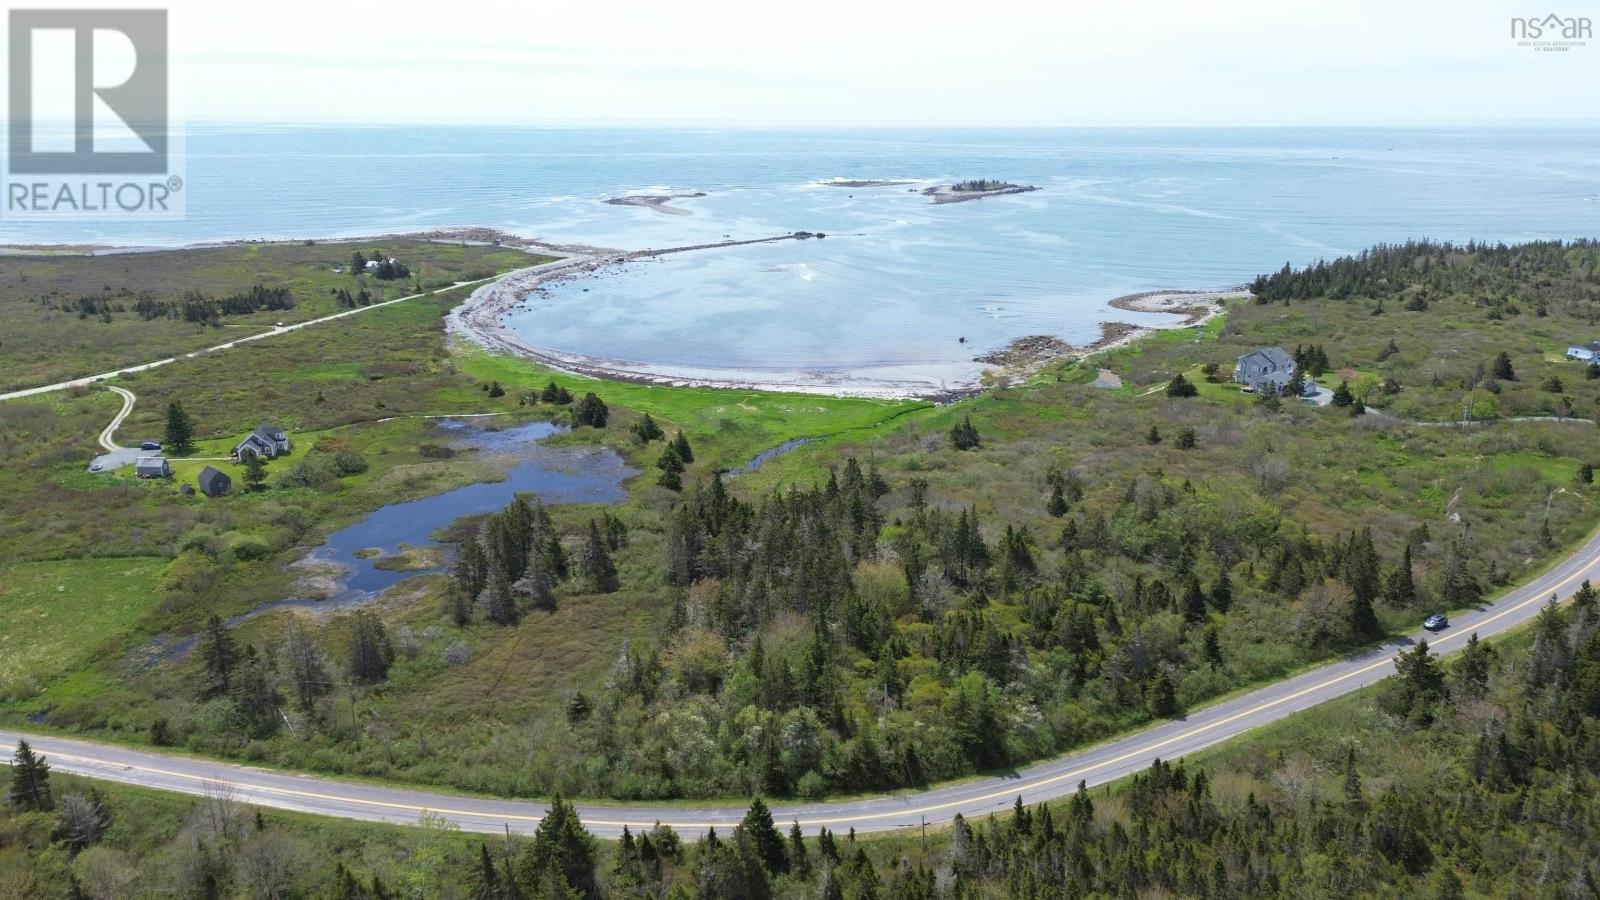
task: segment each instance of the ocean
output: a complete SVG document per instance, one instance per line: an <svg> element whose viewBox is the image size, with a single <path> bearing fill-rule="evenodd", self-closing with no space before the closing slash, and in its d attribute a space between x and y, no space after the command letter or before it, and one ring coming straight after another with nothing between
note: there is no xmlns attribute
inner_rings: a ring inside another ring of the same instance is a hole
<svg viewBox="0 0 1600 900"><path fill-rule="evenodd" d="M813 230L828 238L672 255L558 286L507 322L535 346L663 371L865 373L890 371L941 385L973 377L972 356L1026 335L1053 335L1077 344L1095 339L1105 319L1153 325L1167 317L1108 310L1111 297L1159 288L1230 288L1266 271L1410 238L1506 241L1600 236L1600 128L1384 129L781 129L767 130L547 129L480 126L310 127L204 124L187 128L187 217L179 222L0 224L0 243L183 244L227 239L328 238L458 226L487 226L548 241L637 250ZM926 185L984 177L1039 186L1037 192L937 206L919 192ZM687 214L605 204L605 199L634 193L705 193L671 203ZM834 178L905 180L909 184L851 188L818 183Z"/></svg>

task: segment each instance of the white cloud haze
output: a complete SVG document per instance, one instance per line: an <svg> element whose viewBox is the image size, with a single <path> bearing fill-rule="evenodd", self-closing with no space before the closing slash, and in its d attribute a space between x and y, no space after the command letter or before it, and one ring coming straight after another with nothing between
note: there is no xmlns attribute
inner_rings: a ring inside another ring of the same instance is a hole
<svg viewBox="0 0 1600 900"><path fill-rule="evenodd" d="M241 4L183 0L169 4L176 80L189 118L606 122L791 124L1130 125L1414 124L1542 119L1600 120L1600 41L1560 54L1519 47L1510 35L1509 18L1557 13L1600 20L1600 3L1538 0L1357 0L1341 3L1258 0L1214 4L1157 0L1092 4L995 0L979 4L848 2L583 2L579 3L287 2ZM31 2L28 7L81 5Z"/></svg>

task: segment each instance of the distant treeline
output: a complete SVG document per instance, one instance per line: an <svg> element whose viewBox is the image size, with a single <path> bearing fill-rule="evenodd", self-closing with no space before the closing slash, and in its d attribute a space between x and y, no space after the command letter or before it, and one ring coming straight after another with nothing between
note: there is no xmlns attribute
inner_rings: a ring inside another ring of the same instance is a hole
<svg viewBox="0 0 1600 900"><path fill-rule="evenodd" d="M1485 295L1491 304L1498 293L1507 303L1513 292L1539 304L1568 299L1600 300L1600 284L1594 280L1600 265L1600 243L1588 239L1571 241L1544 241L1513 245L1470 242L1464 245L1424 240L1374 246L1357 254L1296 269L1287 264L1276 273L1258 276L1250 286L1259 303L1327 297L1337 299L1364 297L1375 299L1402 299L1424 309L1429 296L1473 291ZM1572 284L1553 284L1547 277L1572 273L1582 276L1597 289L1574 294Z"/></svg>
<svg viewBox="0 0 1600 900"><path fill-rule="evenodd" d="M1016 186L1008 182L992 179L974 179L957 182L952 185L952 190L960 192L980 192L1005 189Z"/></svg>
<svg viewBox="0 0 1600 900"><path fill-rule="evenodd" d="M138 294L128 303L126 296L85 296L77 298L68 308L74 310L80 319L94 317L106 322L112 321L115 313L131 311L146 321L165 318L184 322L217 325L223 316L247 315L257 312L291 310L297 306L296 298L288 288L256 285L248 290L219 298L210 298L197 291L190 291L178 300L162 300L145 293Z"/></svg>

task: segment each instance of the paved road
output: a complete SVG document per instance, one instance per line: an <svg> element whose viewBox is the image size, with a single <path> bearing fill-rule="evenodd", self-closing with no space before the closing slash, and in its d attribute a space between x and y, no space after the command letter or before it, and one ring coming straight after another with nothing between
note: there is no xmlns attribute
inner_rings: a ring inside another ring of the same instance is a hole
<svg viewBox="0 0 1600 900"><path fill-rule="evenodd" d="M256 341L369 311L409 300L495 279L502 276L496 275L480 279L456 282L449 286L431 291L409 295L293 324L274 327L266 331L238 338L222 344L181 355L125 367L116 370L37 387L0 393L0 401L29 397L92 384L128 374L146 371L170 364L182 359L191 359L202 355L230 349L242 344Z"/></svg>
<svg viewBox="0 0 1600 900"><path fill-rule="evenodd" d="M1142 770L1155 758L1175 759L1373 683L1391 673L1394 654L1425 635L1419 633L1318 668L1118 740L1023 769L1015 774L983 778L917 793L838 802L776 805L772 811L780 824L796 820L808 831L820 826L869 832L946 822L956 814L979 816L1008 807L1019 794L1028 804L1069 794L1081 780L1093 786ZM57 770L194 795L221 790L246 803L360 820L413 824L425 809L440 814L469 832L532 831L546 807L538 802L496 800L282 773L219 762L46 736L28 736ZM1473 631L1486 638L1528 621L1551 596L1569 597L1586 578L1600 582L1600 535L1598 531L1572 556L1496 602L1459 616L1445 633L1427 636L1433 649L1443 653L1459 650ZM723 830L740 821L742 806L663 806L579 803L583 823L600 836L616 837L625 824L636 830L664 821L692 840L711 825ZM14 746L23 734L0 730L0 746Z"/></svg>

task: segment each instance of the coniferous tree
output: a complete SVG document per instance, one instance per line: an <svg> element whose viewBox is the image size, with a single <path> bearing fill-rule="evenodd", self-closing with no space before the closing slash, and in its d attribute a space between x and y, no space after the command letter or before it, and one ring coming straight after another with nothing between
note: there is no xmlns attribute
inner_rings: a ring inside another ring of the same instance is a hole
<svg viewBox="0 0 1600 900"><path fill-rule="evenodd" d="M602 428L606 426L609 415L609 408L592 392L587 392L573 409L573 420L575 425Z"/></svg>
<svg viewBox="0 0 1600 900"><path fill-rule="evenodd" d="M49 765L44 757L35 753L27 740L21 740L15 752L11 768L11 783L9 789L9 798L12 805L25 811L48 812L54 808L49 779Z"/></svg>
<svg viewBox="0 0 1600 900"><path fill-rule="evenodd" d="M1175 446L1181 450L1189 450L1194 449L1197 445L1197 438L1195 430L1193 427L1186 426L1180 430Z"/></svg>
<svg viewBox="0 0 1600 900"><path fill-rule="evenodd" d="M1069 508L1065 498L1062 484L1059 479L1053 479L1051 483L1051 490L1047 506L1047 512L1051 517L1059 518L1065 515Z"/></svg>
<svg viewBox="0 0 1600 900"><path fill-rule="evenodd" d="M394 659L393 647L385 628L376 614L368 610L356 612L349 653L348 669L352 678L360 683L372 684L384 680Z"/></svg>
<svg viewBox="0 0 1600 900"><path fill-rule="evenodd" d="M753 801L739 827L750 837L758 858L769 873L776 875L789 872L789 863L782 836L775 826L769 809L761 798L757 797Z"/></svg>
<svg viewBox="0 0 1600 900"><path fill-rule="evenodd" d="M688 440L684 432L680 430L676 434L673 440L672 445L678 456L686 466L694 462L695 456Z"/></svg>
<svg viewBox="0 0 1600 900"><path fill-rule="evenodd" d="M683 459L674 445L670 444L662 451L656 462L656 467L661 471L656 483L671 490L682 490L681 474L685 468Z"/></svg>
<svg viewBox="0 0 1600 900"><path fill-rule="evenodd" d="M589 583L592 589L600 593L613 593L619 588L618 575L604 539L595 520L591 519L579 560L579 571Z"/></svg>
<svg viewBox="0 0 1600 900"><path fill-rule="evenodd" d="M213 614L208 620L198 645L198 649L204 666L205 678L200 692L202 699L210 699L226 695L232 690L234 671L239 659L240 653L237 645L220 617Z"/></svg>
<svg viewBox="0 0 1600 900"><path fill-rule="evenodd" d="M194 448L194 430L192 422L179 401L175 400L168 403L163 448L168 453L182 455L192 452Z"/></svg>
<svg viewBox="0 0 1600 900"><path fill-rule="evenodd" d="M1414 577L1411 546L1407 542L1403 548L1401 562L1389 577L1385 592L1385 598L1391 605L1408 607L1414 604L1418 598Z"/></svg>
<svg viewBox="0 0 1600 900"><path fill-rule="evenodd" d="M293 693L297 708L306 713L313 712L318 698L329 692L332 686L325 655L299 617L291 617L285 628L283 641L279 649L280 669L287 678Z"/></svg>
<svg viewBox="0 0 1600 900"><path fill-rule="evenodd" d="M977 449L981 443L981 437L971 422L969 414L959 423L952 427L950 434L950 442L952 447L959 451Z"/></svg>
<svg viewBox="0 0 1600 900"><path fill-rule="evenodd" d="M573 806L565 801L559 792L551 798L549 809L538 825L532 842L523 849L516 862L516 878L528 891L537 891L542 885L548 890L552 873L559 878L559 882L585 898L596 898L600 896L596 873L596 846L593 838L583 827Z"/></svg>
<svg viewBox="0 0 1600 900"><path fill-rule="evenodd" d="M573 398L570 392L564 387L551 380L542 391L539 398L541 402L562 405L570 404Z"/></svg>
<svg viewBox="0 0 1600 900"><path fill-rule="evenodd" d="M1491 368L1491 375L1497 379L1507 381L1517 381L1517 376L1508 353L1502 350L1494 358Z"/></svg>
<svg viewBox="0 0 1600 900"><path fill-rule="evenodd" d="M1180 372L1173 377L1165 389L1166 395L1170 398L1191 398L1198 395L1198 388L1192 383Z"/></svg>
<svg viewBox="0 0 1600 900"><path fill-rule="evenodd" d="M1203 640L1203 656L1209 666L1215 669L1221 669L1224 663L1219 631L1214 625L1206 629Z"/></svg>
<svg viewBox="0 0 1600 900"><path fill-rule="evenodd" d="M543 558L535 556L529 563L522 577L512 585L512 591L520 603L534 609L550 612L557 608L557 600L554 590L554 581Z"/></svg>
<svg viewBox="0 0 1600 900"><path fill-rule="evenodd" d="M1337 407L1349 407L1356 401L1347 381L1341 380L1333 395L1332 404Z"/></svg>
<svg viewBox="0 0 1600 900"><path fill-rule="evenodd" d="M1232 606L1234 592L1231 576L1227 571L1223 571L1218 577L1212 588L1210 601L1212 606L1217 612L1226 614Z"/></svg>
<svg viewBox="0 0 1600 900"><path fill-rule="evenodd" d="M664 432L647 411L639 421L634 424L630 430L635 439L642 443L646 443L664 439Z"/></svg>
<svg viewBox="0 0 1600 900"><path fill-rule="evenodd" d="M1464 606L1478 598L1481 594L1482 588L1470 573L1466 549L1459 540L1453 540L1450 544L1441 568L1439 589L1440 597L1447 606L1455 607Z"/></svg>
<svg viewBox="0 0 1600 900"><path fill-rule="evenodd" d="M1466 696L1475 699L1481 698L1488 692L1489 678L1496 654L1493 648L1479 641L1475 631L1470 637L1457 664L1457 670L1462 693Z"/></svg>

